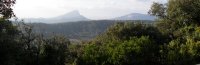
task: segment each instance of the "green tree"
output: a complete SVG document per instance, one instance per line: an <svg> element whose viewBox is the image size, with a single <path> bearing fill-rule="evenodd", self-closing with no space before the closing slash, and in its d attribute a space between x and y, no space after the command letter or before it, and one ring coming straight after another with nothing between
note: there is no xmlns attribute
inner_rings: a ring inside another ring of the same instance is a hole
<svg viewBox="0 0 200 65"><path fill-rule="evenodd" d="M153 4L150 11L149 12L150 14L158 17L158 19L156 25L159 30L166 35L171 38L171 40L170 42L160 46L164 48L160 50L161 54L162 63L165 65L193 65L199 63L199 58L198 53L199 45L198 40L199 42L199 33L197 32L199 27L199 17L200 9L199 5L200 1L198 0L168 0L168 3L164 4L156 3Z"/></svg>
<svg viewBox="0 0 200 65"><path fill-rule="evenodd" d="M13 11L12 6L15 4L16 0L1 0L0 3L0 13L2 17L1 18L7 19L13 17L11 16L15 16L14 15Z"/></svg>
<svg viewBox="0 0 200 65"><path fill-rule="evenodd" d="M19 62L17 60L19 57L18 58L19 54L18 52L22 49L20 47L20 43L16 42L18 41L17 37L18 39L17 35L18 37L19 31L18 32L17 27L13 26L11 21L3 19L0 19L0 54L1 52L0 57L0 63L3 65L11 65Z"/></svg>
<svg viewBox="0 0 200 65"><path fill-rule="evenodd" d="M192 25L199 25L199 21L200 21L199 17L200 9L199 5L200 1L196 0L167 0L169 1L165 4L155 3L152 5L150 12L149 10L149 14L156 16L160 19L156 20L160 22L157 23L158 28L164 33L168 35L172 38L176 38L178 37L174 36L174 32L175 32L179 29L185 26Z"/></svg>
<svg viewBox="0 0 200 65"><path fill-rule="evenodd" d="M154 59L157 59L156 53L158 53L157 47L156 49L157 45L153 44L155 43L153 42L148 38L150 37L143 36L138 38L136 37L132 37L130 40L126 41L122 42L124 43L120 43L114 47L110 47L114 49L108 49L108 53L110 54L110 63L113 63L115 65L144 65L148 64L151 65L158 64L160 63L156 60Z"/></svg>
<svg viewBox="0 0 200 65"><path fill-rule="evenodd" d="M19 33L19 31L18 31L16 26L13 26L12 22L8 20L6 20L10 18L14 15L11 7L15 4L15 0L1 0L0 3L0 17L1 15L0 20L0 54L1 52L0 57L0 63L3 65L13 65L19 63L19 61L17 61L19 58L19 51L21 50L20 43L17 42L18 38L17 40L17 37Z"/></svg>
<svg viewBox="0 0 200 65"><path fill-rule="evenodd" d="M55 37L54 37L50 39L46 39L45 43L46 41L46 44L44 46L44 51L42 55L43 55L42 59L42 63L40 64L45 65L65 65L65 64L67 61L69 54L68 46L70 43L68 39L67 41L67 39L63 37L57 37L59 36Z"/></svg>
<svg viewBox="0 0 200 65"><path fill-rule="evenodd" d="M138 37L145 36L150 36L148 37L156 42L158 43L156 44L162 44L169 41L170 39L167 35L163 35L159 30L159 29L152 24L147 24L139 22L126 22L124 23L120 22L122 23L117 23L112 26L109 28L108 29L105 33L99 36L96 36L98 37L94 40L101 43L101 42L105 43L103 42L109 42L114 40L115 41L120 41L118 42L128 40L132 37L134 36Z"/></svg>
<svg viewBox="0 0 200 65"><path fill-rule="evenodd" d="M129 40L121 42L114 41L107 43L102 44L104 45L95 44L97 43L92 43L88 44L84 47L83 54L78 60L79 62L76 64L81 65L109 65L107 64L112 65L143 65L150 64L148 65L160 64L158 60L155 59L159 59L157 55L158 55L159 49L159 48L154 42L149 39L150 38L146 36L142 36L138 38L137 37L133 37Z"/></svg>

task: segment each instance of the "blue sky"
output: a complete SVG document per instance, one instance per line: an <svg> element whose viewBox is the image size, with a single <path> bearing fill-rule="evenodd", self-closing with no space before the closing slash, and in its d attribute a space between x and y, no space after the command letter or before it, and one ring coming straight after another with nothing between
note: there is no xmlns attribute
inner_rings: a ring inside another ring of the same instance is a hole
<svg viewBox="0 0 200 65"><path fill-rule="evenodd" d="M17 17L22 18L40 18L38 17L46 18L58 16L69 12L74 10L78 10L80 13L82 15L90 19L105 19L112 18L127 14L132 13L141 13L146 14L150 8L151 4L154 2L159 2L164 3L168 0L17 0L17 2L13 8L14 8L14 11L17 16Z"/></svg>

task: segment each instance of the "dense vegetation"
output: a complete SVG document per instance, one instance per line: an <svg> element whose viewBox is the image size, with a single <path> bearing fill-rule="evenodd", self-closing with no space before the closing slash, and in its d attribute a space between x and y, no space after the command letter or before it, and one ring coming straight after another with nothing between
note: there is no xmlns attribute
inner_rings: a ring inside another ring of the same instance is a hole
<svg viewBox="0 0 200 65"><path fill-rule="evenodd" d="M164 4L156 3L153 4L149 13L150 14L158 17L155 24L146 24L134 22L119 22L109 28L102 34L90 41L84 41L79 44L71 44L69 40L61 36L43 37L43 35L36 34L32 32L32 27L25 24L12 24L12 22L8 20L10 17L14 16L12 12L12 8L10 8L15 2L15 0L1 0L0 3L2 3L0 7L1 8L0 13L2 16L0 20L0 61L1 65L194 65L200 63L200 27L199 23L200 19L199 20L200 12L200 1L196 0L168 0L168 3ZM4 12L8 10L10 12Z"/></svg>

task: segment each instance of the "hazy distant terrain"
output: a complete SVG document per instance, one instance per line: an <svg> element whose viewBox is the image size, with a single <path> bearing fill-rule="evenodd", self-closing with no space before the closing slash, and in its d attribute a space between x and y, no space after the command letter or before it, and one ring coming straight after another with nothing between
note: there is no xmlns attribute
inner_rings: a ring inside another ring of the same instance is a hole
<svg viewBox="0 0 200 65"><path fill-rule="evenodd" d="M56 34L59 35L63 35L71 39L77 39L86 40L91 39L100 34L101 34L106 31L107 28L111 26L115 23L120 22L138 22L151 23L154 21L138 21L140 20L136 21L131 20L127 21L123 21L109 20L98 20L96 21L84 21L74 22L58 23L53 24L37 23L31 23L33 24L30 24L34 26L34 31L38 33L41 33L45 35L52 35Z"/></svg>
<svg viewBox="0 0 200 65"><path fill-rule="evenodd" d="M155 20L156 17L145 14L136 13L133 13L126 15L114 18L111 20L151 20L151 21Z"/></svg>
<svg viewBox="0 0 200 65"><path fill-rule="evenodd" d="M84 21L88 21L91 20L83 16L77 11L73 11L62 15L50 18L25 18L24 21L27 22L32 22L45 23L55 23L68 22Z"/></svg>
<svg viewBox="0 0 200 65"><path fill-rule="evenodd" d="M36 23L34 22L41 23L59 23L70 22L85 21L89 21L93 19L89 19L79 13L79 11L73 11L62 15L50 18L25 18L24 21L27 22ZM154 18L156 17L145 14L135 13L130 13L132 14L122 15L124 16L119 16L115 18L107 19L105 20L151 20L152 21L156 19Z"/></svg>
<svg viewBox="0 0 200 65"><path fill-rule="evenodd" d="M56 34L57 35L63 35L71 39L79 39L86 40L91 39L98 35L102 33L109 27L113 25L114 23L119 22L143 22L152 23L150 22L154 21L155 17L149 15L136 13L132 13L127 15L121 16L115 18L104 20L92 20L87 18L79 13L79 11L73 11L56 17L48 18L25 18L24 21L26 22L30 22L34 27L34 31L38 33L40 33L48 36Z"/></svg>

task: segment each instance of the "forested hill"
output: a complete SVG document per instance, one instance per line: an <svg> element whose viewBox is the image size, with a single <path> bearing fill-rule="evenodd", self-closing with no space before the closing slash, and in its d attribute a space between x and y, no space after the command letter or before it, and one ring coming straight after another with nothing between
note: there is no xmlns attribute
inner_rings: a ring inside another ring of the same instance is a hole
<svg viewBox="0 0 200 65"><path fill-rule="evenodd" d="M100 34L104 32L107 28L111 26L115 23L120 22L137 22L148 23L152 23L153 21L142 20L144 21L137 20L130 20L122 21L124 20L119 21L118 19L118 21L114 20L95 20L91 21L84 21L74 22L58 23L54 24L38 23L30 23L33 27L35 32L43 34L48 36L56 34L57 35L63 35L71 39L87 40L91 39Z"/></svg>

